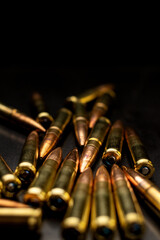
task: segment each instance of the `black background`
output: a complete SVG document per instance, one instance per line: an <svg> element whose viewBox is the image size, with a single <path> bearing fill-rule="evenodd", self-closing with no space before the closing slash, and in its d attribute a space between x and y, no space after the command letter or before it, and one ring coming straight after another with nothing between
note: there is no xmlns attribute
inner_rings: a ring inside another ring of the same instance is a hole
<svg viewBox="0 0 160 240"><path fill-rule="evenodd" d="M155 172L151 180L160 187L160 172L159 168L160 154L160 86L159 82L160 78L160 65L156 64L141 64L109 65L102 67L92 67L54 66L50 65L18 64L0 65L0 102L18 109L26 114L31 115L30 100L31 93L35 90L39 90L42 94L45 100L51 114L55 117L59 108L63 106L67 96L79 94L88 89L104 83L114 83L116 87L117 98L112 110L107 114L108 118L113 122L117 119L121 119L125 125L129 125L135 128L144 144L147 150L149 156L155 167ZM9 125L0 119L0 153L14 172L19 159L22 148L26 137L28 133L12 125ZM52 216L45 215L43 221L42 228L40 231L40 235L36 236L39 240L61 239L60 228L60 221L56 216ZM145 218L146 230L142 239L150 239L155 240L160 239L160 235L157 218L138 196L139 201ZM63 159L73 147L77 146L72 126L71 126L58 144L62 146L63 154ZM121 163L130 166L130 156L124 142L124 156ZM101 163L101 155L103 151L102 148L93 167L93 173L97 168ZM12 232L12 236L15 234L17 238L23 235L19 229L16 233ZM117 230L115 239L123 239ZM90 232L88 232L86 239L92 239ZM35 238L32 233L30 238Z"/></svg>

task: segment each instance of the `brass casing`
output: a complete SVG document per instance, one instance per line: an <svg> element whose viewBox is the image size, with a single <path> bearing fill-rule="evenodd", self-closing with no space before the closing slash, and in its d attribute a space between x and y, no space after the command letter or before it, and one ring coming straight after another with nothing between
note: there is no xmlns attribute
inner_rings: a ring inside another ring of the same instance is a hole
<svg viewBox="0 0 160 240"><path fill-rule="evenodd" d="M14 197L19 190L20 190L21 186L21 181L15 176L10 168L2 157L1 155L0 158L0 182L3 184L0 184L0 190L2 187L2 192L5 197L9 197L10 198Z"/></svg>
<svg viewBox="0 0 160 240"><path fill-rule="evenodd" d="M110 127L111 123L109 119L104 117L100 117L98 121L97 121L88 138L86 141L85 146L83 150L82 154L80 158L80 170L81 172L85 170L85 169L93 164L100 148Z"/></svg>
<svg viewBox="0 0 160 240"><path fill-rule="evenodd" d="M104 166L102 166L98 168L94 182L94 186L92 202L91 223L91 228L93 232L94 238L100 240L104 240L110 238L112 238L116 229L116 219L115 208L113 198L112 189L110 179L110 177L107 171Z"/></svg>
<svg viewBox="0 0 160 240"><path fill-rule="evenodd" d="M50 126L47 131L40 146L40 158L45 158L53 148L54 147L55 147L59 139L67 125L71 119L72 113L71 111L66 108L61 108L55 120Z"/></svg>
<svg viewBox="0 0 160 240"><path fill-rule="evenodd" d="M149 160L148 155L144 146L139 137L134 130L134 129L128 127L125 131L125 135L126 139L130 152L131 153L134 165L134 169L139 172L143 174L146 178L151 178L155 170L155 169L151 161ZM147 173L145 174L144 175L143 171L147 170Z"/></svg>
<svg viewBox="0 0 160 240"><path fill-rule="evenodd" d="M67 155L62 164L57 174L54 184L52 188L47 194L47 203L51 210L56 211L60 211L66 209L68 205L69 199L70 201L70 196L78 170L79 160L78 150L75 148Z"/></svg>
<svg viewBox="0 0 160 240"><path fill-rule="evenodd" d="M111 166L115 163L121 160L121 156L122 148L124 137L124 129L121 121L119 120L117 120L111 127L111 128L109 132L106 144L105 149L103 153L102 160L103 158L103 163L107 166Z"/></svg>
<svg viewBox="0 0 160 240"><path fill-rule="evenodd" d="M160 190L154 183L147 179L141 174L130 168L123 167L124 172L128 179L135 188L140 194L140 195L154 212L156 213L159 218L160 216Z"/></svg>
<svg viewBox="0 0 160 240"><path fill-rule="evenodd" d="M10 107L3 105L5 104L0 103L0 116L11 122L13 122L17 124L18 126L22 126L23 127L31 130L36 129L40 131L44 132L46 131L44 127L40 124L30 117L21 112L20 113L17 109L11 108Z"/></svg>
<svg viewBox="0 0 160 240"><path fill-rule="evenodd" d="M138 239L143 235L144 229L144 221L142 213L139 205L135 195L131 186L129 182L125 176L123 172L118 166L114 164L111 171L111 178L113 186L113 190L116 208L121 228L122 228L125 237L126 237L130 239Z"/></svg>
<svg viewBox="0 0 160 240"><path fill-rule="evenodd" d="M11 226L15 228L17 226L23 228L21 227L27 228L30 230L37 230L40 228L42 220L42 211L41 209L25 208L13 208L3 207L5 208L0 208L0 225L3 226Z"/></svg>
<svg viewBox="0 0 160 240"><path fill-rule="evenodd" d="M53 185L57 171L58 168L62 157L62 152L61 152L57 150L61 148L56 148L58 149L53 150L46 159L43 164L39 169L33 181L29 187L25 195L24 196L24 202L33 206L37 207L41 207L46 199L47 192L50 190Z"/></svg>
<svg viewBox="0 0 160 240"><path fill-rule="evenodd" d="M69 203L65 216L62 223L62 234L65 239L66 235L68 239L79 239L83 238L86 232L88 224L91 205L91 201L92 185L93 178L92 173L90 168L87 169L87 170L80 175L78 179L70 200ZM86 178L83 182L82 177Z"/></svg>
<svg viewBox="0 0 160 240"><path fill-rule="evenodd" d="M32 181L35 176L36 172L36 167L38 156L38 151L39 153L38 146L39 140L38 135L36 131L32 131L28 136L24 145L22 151L18 166L17 166L15 171L15 175L19 177L22 182L23 183L29 185Z"/></svg>

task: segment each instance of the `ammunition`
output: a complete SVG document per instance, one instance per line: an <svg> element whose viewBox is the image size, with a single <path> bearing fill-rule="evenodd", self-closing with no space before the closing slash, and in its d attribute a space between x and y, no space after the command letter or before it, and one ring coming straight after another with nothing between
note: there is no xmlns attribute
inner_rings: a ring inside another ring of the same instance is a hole
<svg viewBox="0 0 160 240"><path fill-rule="evenodd" d="M36 129L40 131L44 132L46 131L44 127L39 123L35 121L35 120L28 116L23 113L19 112L17 109L11 108L7 106L3 105L5 104L0 103L0 117L2 117L9 121L18 124L16 125L24 127L30 130Z"/></svg>
<svg viewBox="0 0 160 240"><path fill-rule="evenodd" d="M62 234L64 238L68 240L71 239L80 239L85 235L88 225L90 212L91 204L91 196L93 180L92 170L89 168L84 171L84 172L80 174L70 200L69 203L64 219L62 223Z"/></svg>
<svg viewBox="0 0 160 240"><path fill-rule="evenodd" d="M51 125L47 131L44 137L40 146L40 159L41 159L45 158L57 143L64 130L69 122L71 118L72 114L69 110L65 108L61 108L55 120Z"/></svg>
<svg viewBox="0 0 160 240"><path fill-rule="evenodd" d="M74 107L74 112L73 121L74 127L76 138L80 146L82 146L84 145L88 135L88 122L87 113L85 107L85 105L83 104L77 99L78 100L73 103Z"/></svg>
<svg viewBox="0 0 160 240"><path fill-rule="evenodd" d="M130 239L139 239L142 235L144 231L144 221L142 213L139 205L135 195L131 186L124 173L118 166L118 165L114 164L112 167L111 172L111 179L113 186L113 190L116 208L119 221L125 237L129 238Z"/></svg>
<svg viewBox="0 0 160 240"><path fill-rule="evenodd" d="M36 172L36 165L38 157L38 141L39 143L38 135L36 131L32 131L28 136L24 145L22 151L19 163L17 167L16 166L15 175L21 180L22 184L29 185L32 181L35 176Z"/></svg>
<svg viewBox="0 0 160 240"><path fill-rule="evenodd" d="M114 204L112 191L110 178L109 174L104 166L100 166L97 171L96 174L94 182L93 198L92 203L91 226L95 239L106 240L104 239L112 238L114 233L116 229L116 219L115 208Z"/></svg>
<svg viewBox="0 0 160 240"><path fill-rule="evenodd" d="M50 190L53 185L57 171L58 168L62 159L62 149L59 147L57 148L51 152L45 160L43 164L39 169L33 181L29 187L25 195L24 196L24 202L34 207L41 207L46 199L47 192Z"/></svg>
<svg viewBox="0 0 160 240"><path fill-rule="evenodd" d="M4 227L5 227L6 225L8 230L8 226L16 227L17 226L19 228L27 228L30 230L38 230L41 225L42 219L42 210L40 209L35 209L28 207L18 208L12 207L14 208L3 207L5 208L0 208L0 225Z"/></svg>
<svg viewBox="0 0 160 240"><path fill-rule="evenodd" d="M114 98L115 98L115 92L113 90L109 89L109 91L101 96L102 97L99 97L94 105L90 115L89 126L89 128L93 128L96 122L100 117L105 115L112 103Z"/></svg>
<svg viewBox="0 0 160 240"><path fill-rule="evenodd" d="M69 200L70 200L70 196L76 176L78 170L79 160L78 150L79 149L75 148L67 155L62 164L57 174L56 179L52 188L48 193L47 196L47 203L50 208L51 209L57 211L65 210L67 208Z"/></svg>
<svg viewBox="0 0 160 240"><path fill-rule="evenodd" d="M93 164L100 148L110 127L111 124L109 119L104 117L100 117L98 121L97 121L88 138L88 140L87 140L80 158L80 172L83 172L85 169Z"/></svg>
<svg viewBox="0 0 160 240"><path fill-rule="evenodd" d="M47 129L53 121L53 117L48 113L46 105L42 96L39 92L33 92L33 93L31 97L31 101L34 112L36 115L36 121L38 122Z"/></svg>
<svg viewBox="0 0 160 240"><path fill-rule="evenodd" d="M144 198L144 199L150 208L160 217L160 189L153 183L149 180L145 178L142 174L130 168L126 167L123 166L123 168L124 172L128 179L133 185L138 192L139 192L141 197Z"/></svg>
<svg viewBox="0 0 160 240"><path fill-rule="evenodd" d="M10 168L2 157L1 155L0 158L0 182L2 182L2 192L5 197L11 198L15 196L18 191L19 191L21 186L21 181L17 178L19 177L15 176Z"/></svg>
<svg viewBox="0 0 160 240"><path fill-rule="evenodd" d="M20 202L15 201L6 199L0 199L0 209L1 207L14 208L28 208L29 206Z"/></svg>
<svg viewBox="0 0 160 240"><path fill-rule="evenodd" d="M79 99L81 103L85 104L90 102L97 98L98 97L99 97L110 90L113 90L114 89L114 85L112 84L103 84L105 85L101 85L96 87L92 89L90 89L86 91L81 94L77 95L76 99L77 98ZM65 100L70 101L71 97L72 99L76 96L73 96L69 97Z"/></svg>
<svg viewBox="0 0 160 240"><path fill-rule="evenodd" d="M151 161L149 160L148 155L144 146L139 137L133 129L128 127L125 131L125 135L126 139L130 152L131 153L134 165L134 169L139 172L143 174L145 177L149 178L153 175L154 171L155 170Z"/></svg>
<svg viewBox="0 0 160 240"><path fill-rule="evenodd" d="M107 166L111 166L115 163L119 161L121 158L121 154L123 142L124 136L124 130L122 122L119 120L117 120L112 126L109 133L106 144L104 152L102 157L103 161L103 163Z"/></svg>

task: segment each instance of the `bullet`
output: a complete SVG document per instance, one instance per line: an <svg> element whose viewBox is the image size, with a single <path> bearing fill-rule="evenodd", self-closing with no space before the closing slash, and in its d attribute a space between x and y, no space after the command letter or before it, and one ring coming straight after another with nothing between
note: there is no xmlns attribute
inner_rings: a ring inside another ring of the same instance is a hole
<svg viewBox="0 0 160 240"><path fill-rule="evenodd" d="M59 148L54 149L48 156L41 167L39 169L33 181L29 187L25 195L24 196L24 202L34 207L41 207L46 199L47 192L50 190L53 185L57 171L58 168L62 159L62 151L61 147L57 147Z"/></svg>
<svg viewBox="0 0 160 240"><path fill-rule="evenodd" d="M40 228L42 221L42 210L40 209L35 209L28 207L18 208L12 207L14 208L7 207L3 207L5 208L0 208L0 223L1 227L3 227L7 226L7 230L9 226L21 228L26 228L30 230L37 230Z"/></svg>
<svg viewBox="0 0 160 240"><path fill-rule="evenodd" d="M136 132L132 128L128 127L125 130L125 135L126 139L130 152L131 153L134 165L134 169L139 172L143 174L145 177L150 178L153 174L155 169L152 163L149 159L148 155L144 146L142 142Z"/></svg>
<svg viewBox="0 0 160 240"><path fill-rule="evenodd" d="M122 122L119 120L117 120L112 126L109 132L109 133L106 144L105 149L103 153L102 159L103 163L107 166L111 166L115 163L116 163L121 160L121 156L122 148L124 137L124 130Z"/></svg>
<svg viewBox="0 0 160 240"><path fill-rule="evenodd" d="M69 203L65 216L62 223L62 235L66 240L73 239L82 239L85 235L87 228L89 220L90 211L91 205L91 198L93 181L93 177L92 170L89 168L84 171L84 172L80 174L70 200Z"/></svg>
<svg viewBox="0 0 160 240"><path fill-rule="evenodd" d="M51 125L47 131L44 137L40 146L40 159L44 159L49 153L56 145L64 130L71 119L72 113L71 111L66 108L61 108L55 120Z"/></svg>
<svg viewBox="0 0 160 240"><path fill-rule="evenodd" d="M84 146L86 140L88 135L88 119L86 109L84 104L83 104L77 99L78 100L73 103L74 107L74 112L73 121L75 133L76 138L80 146Z"/></svg>
<svg viewBox="0 0 160 240"><path fill-rule="evenodd" d="M68 154L64 160L57 174L56 179L52 188L48 193L47 196L47 203L51 210L55 211L59 211L64 210L67 208L69 200L70 200L71 194L77 173L79 164L79 160L78 149L76 148L69 152Z"/></svg>
<svg viewBox="0 0 160 240"><path fill-rule="evenodd" d="M96 123L94 127L90 133L87 140L80 158L80 172L83 172L85 169L93 164L100 148L110 127L111 123L109 119L104 117L100 117L98 121Z"/></svg>
<svg viewBox="0 0 160 240"><path fill-rule="evenodd" d="M89 126L89 128L93 128L96 122L100 117L105 115L109 109L115 97L116 96L114 91L110 89L106 93L99 97L94 105L90 115Z"/></svg>
<svg viewBox="0 0 160 240"><path fill-rule="evenodd" d="M0 117L5 118L5 119L18 125L19 126L26 128L30 130L36 129L40 131L44 132L46 131L44 127L39 123L35 121L35 120L14 108L11 108L1 103L0 104Z"/></svg>
<svg viewBox="0 0 160 240"><path fill-rule="evenodd" d="M111 172L111 179L113 186L113 190L115 203L120 226L122 229L125 237L131 239L138 239L143 235L144 229L144 221L142 213L139 205L135 195L131 186L124 173L118 166L118 165L114 164L112 167Z"/></svg>
<svg viewBox="0 0 160 240"><path fill-rule="evenodd" d="M10 198L14 197L19 190L20 190L21 186L21 182L18 178L18 177L14 175L12 171L5 161L1 155L0 158L0 182L2 182L2 192L4 196Z"/></svg>
<svg viewBox="0 0 160 240"><path fill-rule="evenodd" d="M35 116L36 114L36 121L40 123L41 125L47 129L48 129L48 128L53 121L53 117L51 115L47 110L47 109L46 105L42 96L39 92L33 92L31 98L31 102L34 113Z"/></svg>
<svg viewBox="0 0 160 240"><path fill-rule="evenodd" d="M110 90L114 90L115 86L112 84L102 84L104 85L100 85L94 88L88 90L76 96L71 96L66 99L68 101L70 101L70 97L71 98L75 97L79 99L81 103L85 104L90 102L94 100L98 97L99 97Z"/></svg>
<svg viewBox="0 0 160 240"><path fill-rule="evenodd" d="M123 166L123 170L128 179L135 188L140 194L140 195L145 201L152 210L156 213L159 218L160 216L160 189L152 182L148 179L147 179L140 173L128 167Z"/></svg>
<svg viewBox="0 0 160 240"><path fill-rule="evenodd" d="M97 171L96 174L94 182L94 186L92 202L91 221L91 229L93 233L95 239L101 240L110 239L112 238L116 229L116 219L115 208L114 204L112 191L111 182L109 174L104 166L100 166Z"/></svg>
<svg viewBox="0 0 160 240"><path fill-rule="evenodd" d="M6 199L0 199L0 209L1 207L14 208L28 208L29 206L20 202L15 201Z"/></svg>
<svg viewBox="0 0 160 240"><path fill-rule="evenodd" d="M39 140L38 135L36 131L32 131L28 136L23 147L19 163L15 170L15 175L21 180L22 184L27 185L29 185L32 181L35 176L36 172L36 167L38 156L38 144Z"/></svg>

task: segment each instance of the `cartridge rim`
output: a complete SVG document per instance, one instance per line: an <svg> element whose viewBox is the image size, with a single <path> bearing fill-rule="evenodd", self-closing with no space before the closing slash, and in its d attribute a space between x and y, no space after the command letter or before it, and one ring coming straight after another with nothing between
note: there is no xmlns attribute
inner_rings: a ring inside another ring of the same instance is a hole
<svg viewBox="0 0 160 240"><path fill-rule="evenodd" d="M23 162L21 163L17 166L17 167L15 171L15 175L24 183L28 183L28 182L30 183L33 179L35 175L36 171L36 169L34 165L28 162ZM24 177L23 175L24 172Z"/></svg>
<svg viewBox="0 0 160 240"><path fill-rule="evenodd" d="M21 182L19 178L13 174L7 174L3 176L2 179L3 188L2 189L3 194L7 197L12 197L17 193L21 186Z"/></svg>
<svg viewBox="0 0 160 240"><path fill-rule="evenodd" d="M29 188L28 192L24 195L24 201L25 203L34 207L41 207L46 198L46 194L41 188L35 187L31 187L33 188Z"/></svg>
<svg viewBox="0 0 160 240"><path fill-rule="evenodd" d="M143 221L140 215L138 215L134 213L128 213L126 216L126 222L128 223L126 227L124 229L125 235L130 238L132 239L136 239L140 237L140 235L141 237L144 231L144 226Z"/></svg>
<svg viewBox="0 0 160 240"><path fill-rule="evenodd" d="M42 121L41 120L42 118L46 118L51 122L54 120L52 116L47 112L42 112L40 113L39 113L36 119L37 122L41 123Z"/></svg>
<svg viewBox="0 0 160 240"><path fill-rule="evenodd" d="M66 209L68 205L69 199L70 201L70 197L69 193L64 190L60 188L56 188L52 189L52 190L48 192L47 197L47 203L51 210L56 211L60 211Z"/></svg>
<svg viewBox="0 0 160 240"><path fill-rule="evenodd" d="M135 167L135 171L141 172L140 173L147 178L150 178L153 174L155 170L155 168L154 168L152 163L147 159L141 159L137 161ZM145 174L143 173L143 169L146 168L144 169L149 171Z"/></svg>
<svg viewBox="0 0 160 240"><path fill-rule="evenodd" d="M104 163L111 166L112 165L118 161L122 160L121 159L121 152L116 149L112 148L110 148L106 150L103 154L102 158Z"/></svg>

